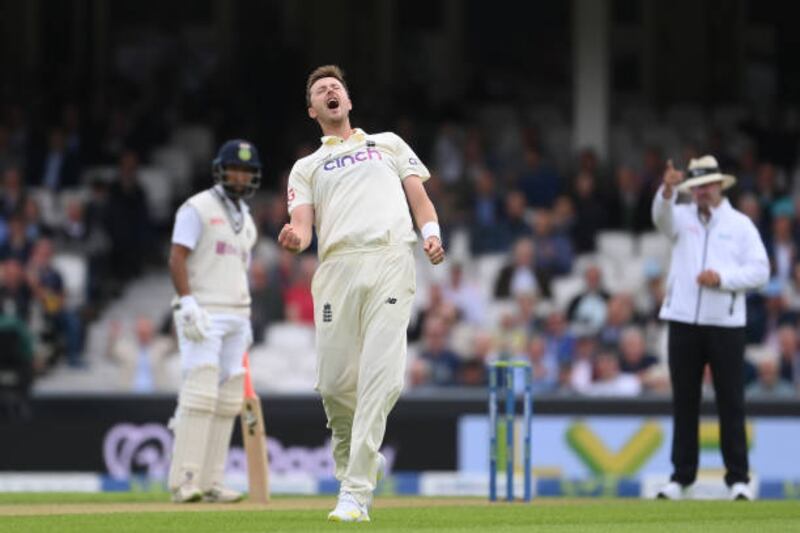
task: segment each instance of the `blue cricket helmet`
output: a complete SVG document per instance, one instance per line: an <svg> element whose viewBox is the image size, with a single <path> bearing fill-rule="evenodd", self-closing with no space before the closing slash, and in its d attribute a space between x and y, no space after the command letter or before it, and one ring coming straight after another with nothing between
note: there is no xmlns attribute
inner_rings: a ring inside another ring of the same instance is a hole
<svg viewBox="0 0 800 533"><path fill-rule="evenodd" d="M215 183L221 184L228 195L234 198L250 198L260 185L262 165L256 147L248 141L241 139L233 139L225 142L220 148L212 164L212 173ZM249 170L251 174L251 180L244 185L243 190L227 181L225 170L230 167Z"/></svg>

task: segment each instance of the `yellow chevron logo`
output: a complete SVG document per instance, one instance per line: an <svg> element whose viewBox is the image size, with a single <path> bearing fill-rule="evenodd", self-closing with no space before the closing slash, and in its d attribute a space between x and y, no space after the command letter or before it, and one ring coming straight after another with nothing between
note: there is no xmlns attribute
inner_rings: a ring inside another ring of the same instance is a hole
<svg viewBox="0 0 800 533"><path fill-rule="evenodd" d="M616 452L611 451L598 435L584 422L577 422L568 429L566 435L567 443L590 470L595 474L607 476L629 476L635 474L660 446L663 439L663 433L659 423L652 421L644 423L628 441Z"/></svg>
<svg viewBox="0 0 800 533"><path fill-rule="evenodd" d="M699 427L699 442L701 450L715 450L720 448L720 429L718 421L702 421ZM754 446L754 432L752 424L748 422L745 425L747 448L750 449Z"/></svg>

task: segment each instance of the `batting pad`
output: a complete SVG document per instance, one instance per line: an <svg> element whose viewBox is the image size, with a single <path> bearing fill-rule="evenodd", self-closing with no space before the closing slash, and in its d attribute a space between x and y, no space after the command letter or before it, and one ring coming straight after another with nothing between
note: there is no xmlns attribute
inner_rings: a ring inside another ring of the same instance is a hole
<svg viewBox="0 0 800 533"><path fill-rule="evenodd" d="M168 483L170 490L174 490L184 483L199 485L201 466L206 455L207 444L217 401L217 387L219 372L216 366L205 365L190 370L184 379L179 396L176 417L173 430L175 435Z"/></svg>
<svg viewBox="0 0 800 533"><path fill-rule="evenodd" d="M204 492L210 489L215 485L222 485L226 461L234 422L236 418L241 412L244 400L244 374L240 373L232 376L220 384L216 406L212 419L205 459L200 476L200 487Z"/></svg>

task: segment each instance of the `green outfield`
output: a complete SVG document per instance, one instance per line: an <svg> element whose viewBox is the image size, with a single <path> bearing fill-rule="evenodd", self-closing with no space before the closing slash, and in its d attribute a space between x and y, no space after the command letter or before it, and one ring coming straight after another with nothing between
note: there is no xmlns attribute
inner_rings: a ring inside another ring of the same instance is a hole
<svg viewBox="0 0 800 533"><path fill-rule="evenodd" d="M531 504L489 504L482 499L454 498L391 497L379 499L372 511L372 522L368 524L326 523L326 514L334 501L334 497L277 498L265 508L249 504L176 506L164 503L165 496L160 494L0 494L0 532L117 533L135 532L206 533L248 533L282 531L323 531L353 528L392 532L401 531L450 533L465 532L507 532L538 531L576 532L737 532L759 533L800 531L800 504L790 501L731 502L669 502L634 500L603 500L539 499Z"/></svg>

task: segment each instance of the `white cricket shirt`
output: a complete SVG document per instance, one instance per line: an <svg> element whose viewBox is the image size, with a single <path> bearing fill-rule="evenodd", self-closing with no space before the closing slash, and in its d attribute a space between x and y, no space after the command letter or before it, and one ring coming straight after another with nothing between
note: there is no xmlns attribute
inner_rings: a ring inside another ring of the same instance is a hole
<svg viewBox="0 0 800 533"><path fill-rule="evenodd" d="M417 242L402 182L406 177L417 175L424 181L430 177L429 171L412 150L399 136L390 132L368 134L356 128L347 140L333 136L322 137L320 148L312 154L297 161L290 172L287 195L289 212L300 205L311 204L314 209L320 261L335 252L368 250L372 248Z"/></svg>

